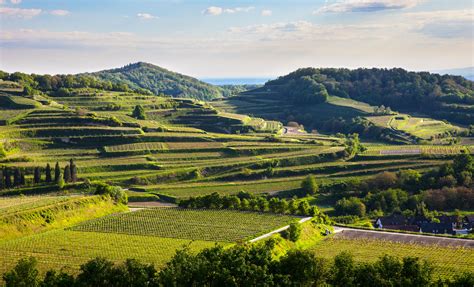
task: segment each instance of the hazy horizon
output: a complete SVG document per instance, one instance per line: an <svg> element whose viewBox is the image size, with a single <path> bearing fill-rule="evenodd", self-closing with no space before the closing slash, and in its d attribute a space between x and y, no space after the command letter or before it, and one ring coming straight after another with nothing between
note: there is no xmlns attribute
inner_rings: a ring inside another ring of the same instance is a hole
<svg viewBox="0 0 474 287"><path fill-rule="evenodd" d="M217 85L224 85L229 83L224 83L220 84L211 82L229 82L233 80L241 81L244 80L250 80L251 82L244 84L255 84L255 81L260 82L274 79L292 72L297 69L310 67L315 68L348 68L346 67L330 67L304 66L298 67L283 74L275 75L249 75L223 76L199 76L187 74L176 70L172 70L171 68L154 63L146 62L174 72L189 76L194 77L202 81ZM469 71L474 75L474 66L470 67L450 68L429 70L425 69L419 70L411 70L401 67L378 67L369 66L365 67L354 67L348 69L369 68L384 68L388 69L395 68L401 68L415 72L426 72L442 74L448 74L464 76ZM20 70L8 70L0 68L0 70L10 73L18 72L22 72L30 74L48 74L52 75L69 74L91 73L124 67L129 64L139 63L144 61L135 61L130 63L118 64L115 66L106 67L99 69L84 71L80 71L69 73L40 73L36 71Z"/></svg>
<svg viewBox="0 0 474 287"><path fill-rule="evenodd" d="M8 0L0 0L0 69L10 72L19 71L30 73L61 74L91 72L118 67L138 61L148 62L184 74L199 78L270 78L286 74L300 67L390 68L399 67L413 71L431 71L456 69L474 66L473 7L472 1L422 0L411 0L279 1L179 1L175 0L157 1L120 1Z"/></svg>

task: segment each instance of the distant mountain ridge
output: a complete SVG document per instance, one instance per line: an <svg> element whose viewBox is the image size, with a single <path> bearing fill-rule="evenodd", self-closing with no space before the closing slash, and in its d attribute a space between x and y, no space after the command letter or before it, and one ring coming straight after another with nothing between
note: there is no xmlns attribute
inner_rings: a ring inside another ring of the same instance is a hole
<svg viewBox="0 0 474 287"><path fill-rule="evenodd" d="M473 81L474 81L474 67L465 67L467 68L448 69L433 71L436 73L442 74L455 75L462 76L467 79Z"/></svg>
<svg viewBox="0 0 474 287"><path fill-rule="evenodd" d="M273 78L200 78L200 80L210 84L219 86L228 85L262 85L266 83L268 81L272 79Z"/></svg>
<svg viewBox="0 0 474 287"><path fill-rule="evenodd" d="M175 97L192 98L200 100L210 100L222 97L222 90L217 87L201 81L195 78L174 72L155 65L143 62L138 62L119 68L111 69L87 74L92 75L102 80L114 83L124 83L133 89L145 89L157 94L163 94Z"/></svg>

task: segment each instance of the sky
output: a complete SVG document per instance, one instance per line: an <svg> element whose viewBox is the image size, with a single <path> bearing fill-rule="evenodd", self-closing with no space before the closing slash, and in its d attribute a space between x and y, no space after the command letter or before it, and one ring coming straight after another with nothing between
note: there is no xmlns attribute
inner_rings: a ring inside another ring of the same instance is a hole
<svg viewBox="0 0 474 287"><path fill-rule="evenodd" d="M470 0L289 0L220 1L182 0L0 0L0 69L9 72L63 74L95 71L123 66L138 61L149 62L177 72L201 78L252 77L275 77L303 67L401 67L409 70L428 71L469 67L474 66L474 2Z"/></svg>

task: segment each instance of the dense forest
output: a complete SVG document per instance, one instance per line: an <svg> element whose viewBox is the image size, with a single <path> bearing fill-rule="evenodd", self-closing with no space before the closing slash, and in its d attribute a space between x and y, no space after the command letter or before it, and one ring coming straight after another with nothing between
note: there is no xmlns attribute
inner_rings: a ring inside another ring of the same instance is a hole
<svg viewBox="0 0 474 287"><path fill-rule="evenodd" d="M210 100L222 96L222 89L203 82L191 77L176 73L148 63L138 62L139 63L130 64L121 68L101 71L89 74L105 81L109 81L113 83L124 83L133 89L145 89L157 94L163 94L175 97L184 97L202 100Z"/></svg>
<svg viewBox="0 0 474 287"><path fill-rule="evenodd" d="M72 75L50 75L28 74L20 72L8 73L0 70L0 80L16 82L22 86L26 95L30 95L37 94L41 92L47 93L53 96L74 96L76 92L71 89L85 88L125 92L131 91L143 94L154 94L162 96L182 97L203 100L209 100L234 95L252 89L258 88L258 85L233 85L215 86L200 81L194 78L169 71L154 65L145 63L136 63L120 68L92 73L87 73Z"/></svg>
<svg viewBox="0 0 474 287"><path fill-rule="evenodd" d="M50 75L28 74L20 72L8 73L0 70L0 80L16 82L22 88L25 95L32 95L46 93L52 96L74 96L76 91L72 90L85 88L90 89L97 89L111 91L117 91L126 92L131 91L130 87L124 83L112 83L111 81L101 80L94 76L88 75ZM143 94L151 94L150 91L139 88L134 90L135 92Z"/></svg>
<svg viewBox="0 0 474 287"><path fill-rule="evenodd" d="M303 68L274 80L267 82L262 89L299 105L315 104L325 102L328 95L350 98L377 106L384 105L396 110L411 112L420 112L439 119L443 119L462 124L472 124L474 120L474 83L460 76L442 75L425 72L409 72L401 68L387 69L368 69L362 68L353 70L330 68Z"/></svg>

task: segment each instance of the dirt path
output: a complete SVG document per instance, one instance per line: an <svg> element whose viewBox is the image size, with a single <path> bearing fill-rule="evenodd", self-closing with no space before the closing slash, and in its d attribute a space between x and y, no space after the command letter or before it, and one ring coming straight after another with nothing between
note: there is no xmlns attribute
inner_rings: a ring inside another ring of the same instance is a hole
<svg viewBox="0 0 474 287"><path fill-rule="evenodd" d="M274 234L281 232L289 228L289 225L282 227L260 236L249 241L251 243L258 241L262 239L267 238L273 235ZM299 223L302 223L307 221L313 218L311 217L305 217L300 220Z"/></svg>
<svg viewBox="0 0 474 287"><path fill-rule="evenodd" d="M360 239L373 239L382 240L405 243L428 244L446 246L452 246L461 247L474 248L474 240L458 238L454 238L440 237L424 235L410 234L387 232L383 231L354 229L343 227L335 227L335 238Z"/></svg>
<svg viewBox="0 0 474 287"><path fill-rule="evenodd" d="M174 207L178 206L176 204L160 202L156 201L147 201L145 202L129 202L128 205L131 208L142 208L161 207Z"/></svg>
<svg viewBox="0 0 474 287"><path fill-rule="evenodd" d="M307 135L307 133L303 132L302 132L297 128L296 127L292 127L284 126L283 129L283 134L288 135Z"/></svg>

